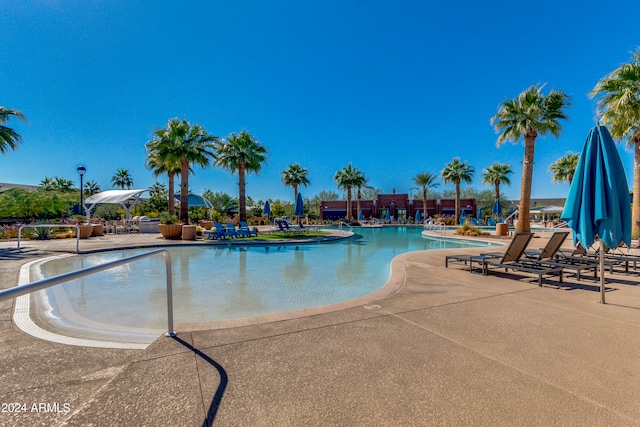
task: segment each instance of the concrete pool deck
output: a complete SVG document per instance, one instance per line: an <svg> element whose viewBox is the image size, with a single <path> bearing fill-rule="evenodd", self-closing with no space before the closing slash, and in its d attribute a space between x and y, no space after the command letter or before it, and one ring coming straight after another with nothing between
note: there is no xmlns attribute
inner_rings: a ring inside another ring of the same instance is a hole
<svg viewBox="0 0 640 427"><path fill-rule="evenodd" d="M21 332L12 322L12 300L0 303L2 409L0 425L166 425L197 426L374 425L378 426L453 425L595 425L640 426L640 362L640 272L608 275L607 305L599 304L599 284L589 277L579 282L568 272L562 285L552 278L539 288L533 276L505 274L482 276L457 267L444 269L444 256L453 253L480 253L483 249L453 249L405 253L393 259L392 280L402 281L402 287L392 295L354 307L286 320L273 319L259 324L222 329L180 331L175 338L161 337L144 351L76 347L39 340ZM57 253L60 244L76 248L68 241L27 242L22 252L15 251L16 241L0 243L0 288L15 286L22 263ZM82 251L90 244L104 247L142 245L146 235L127 235L80 242ZM534 245L544 246L544 232Z"/></svg>

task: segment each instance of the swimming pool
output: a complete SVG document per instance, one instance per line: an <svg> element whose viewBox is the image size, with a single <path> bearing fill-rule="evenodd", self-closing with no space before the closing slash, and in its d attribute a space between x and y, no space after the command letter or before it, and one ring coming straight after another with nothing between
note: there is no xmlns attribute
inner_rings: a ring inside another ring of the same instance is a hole
<svg viewBox="0 0 640 427"><path fill-rule="evenodd" d="M176 323L200 322L243 318L284 312L337 303L367 295L381 288L389 278L391 260L398 254L417 250L484 246L488 243L422 237L423 227L355 228L357 235L352 238L332 243L299 245L241 246L218 247L205 245L170 247L173 269L174 315ZM112 336L128 329L157 336L166 325L166 297L163 258L157 257L146 259L48 289L34 298L31 313L37 313L35 322L42 327L87 338L100 329L115 331ZM33 269L31 280L52 276L144 252L150 249L137 249L105 252L53 259L39 264Z"/></svg>

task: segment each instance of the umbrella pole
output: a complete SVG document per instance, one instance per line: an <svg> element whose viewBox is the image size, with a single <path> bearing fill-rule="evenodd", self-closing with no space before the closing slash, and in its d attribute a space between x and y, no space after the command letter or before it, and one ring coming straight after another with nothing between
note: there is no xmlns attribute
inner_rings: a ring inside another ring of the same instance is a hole
<svg viewBox="0 0 640 427"><path fill-rule="evenodd" d="M600 274L600 284L601 304L605 304L605 288L604 265L604 244L601 238L600 240L600 260L599 264Z"/></svg>

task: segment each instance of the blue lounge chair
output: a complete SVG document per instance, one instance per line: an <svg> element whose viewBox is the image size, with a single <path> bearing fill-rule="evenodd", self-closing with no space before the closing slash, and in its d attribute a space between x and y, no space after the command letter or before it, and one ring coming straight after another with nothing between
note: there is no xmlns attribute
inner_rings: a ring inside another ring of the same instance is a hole
<svg viewBox="0 0 640 427"><path fill-rule="evenodd" d="M493 218L489 217L487 219L487 225L490 226L495 226L496 224L495 220Z"/></svg>
<svg viewBox="0 0 640 427"><path fill-rule="evenodd" d="M228 221L227 221L225 227L229 236L234 238L241 237L232 222Z"/></svg>
<svg viewBox="0 0 640 427"><path fill-rule="evenodd" d="M254 230L250 229L245 221L240 221L240 226L238 230L239 233L246 237L257 236L258 234L256 230Z"/></svg>

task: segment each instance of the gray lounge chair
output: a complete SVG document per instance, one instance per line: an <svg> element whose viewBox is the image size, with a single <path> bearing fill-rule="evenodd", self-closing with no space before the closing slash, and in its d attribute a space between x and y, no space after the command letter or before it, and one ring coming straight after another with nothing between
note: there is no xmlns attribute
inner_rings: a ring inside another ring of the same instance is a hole
<svg viewBox="0 0 640 427"><path fill-rule="evenodd" d="M538 275L538 285L542 287L542 278L546 275L557 275L561 283L563 280L563 271L562 267L552 266L545 265L538 260L532 258L522 257L533 235L532 233L516 233L512 242L502 258L498 259L493 256L486 256L482 259L483 273L487 276L492 269L503 268L507 271L510 270ZM517 244L515 244L517 238Z"/></svg>
<svg viewBox="0 0 640 427"><path fill-rule="evenodd" d="M473 272L473 265L474 261L481 268L483 273L485 269L484 264L484 260L497 259L505 262L516 261L522 256L533 235L532 233L516 233L508 246L504 252L499 252L483 253L479 255L470 255L466 254L462 255L450 255L445 257L445 267L448 267L450 262L458 262L468 266L470 272Z"/></svg>

